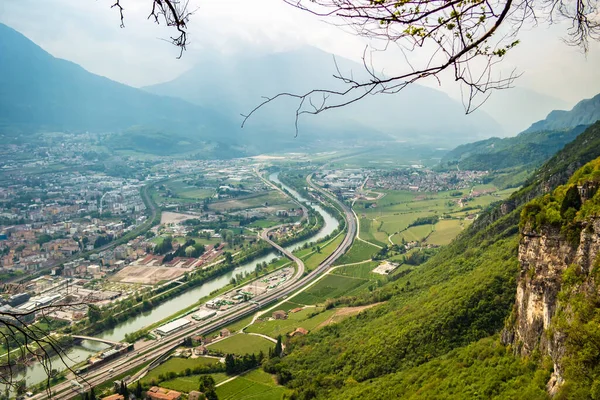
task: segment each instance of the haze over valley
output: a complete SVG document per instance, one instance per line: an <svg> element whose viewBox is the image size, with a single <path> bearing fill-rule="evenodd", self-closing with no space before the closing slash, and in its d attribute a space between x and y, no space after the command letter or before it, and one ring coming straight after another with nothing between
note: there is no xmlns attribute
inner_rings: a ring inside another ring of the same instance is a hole
<svg viewBox="0 0 600 400"><path fill-rule="evenodd" d="M25 2L0 5L0 350L0 399L154 400L339 399L598 399L600 395L600 93L595 16L585 5L554 20L553 10L530 8L540 19L551 21L545 30L524 18L522 31L503 21L521 14L510 2L470 4L427 1L414 8L395 2L243 2L139 0L109 4L61 0L52 6ZM568 36L574 48L560 40L559 32ZM582 30L567 30L570 21Z"/></svg>

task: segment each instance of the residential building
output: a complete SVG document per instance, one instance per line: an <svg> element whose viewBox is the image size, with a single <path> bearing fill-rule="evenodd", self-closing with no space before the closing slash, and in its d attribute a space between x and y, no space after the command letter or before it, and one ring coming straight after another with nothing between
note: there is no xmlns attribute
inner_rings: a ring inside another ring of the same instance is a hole
<svg viewBox="0 0 600 400"><path fill-rule="evenodd" d="M181 398L181 393L176 391L160 387L154 386L148 390L146 394L149 399L156 400L177 400Z"/></svg>

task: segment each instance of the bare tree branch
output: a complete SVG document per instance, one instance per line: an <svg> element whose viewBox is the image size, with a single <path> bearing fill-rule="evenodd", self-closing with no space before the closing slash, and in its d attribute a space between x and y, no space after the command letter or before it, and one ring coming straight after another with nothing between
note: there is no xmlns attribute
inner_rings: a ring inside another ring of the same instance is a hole
<svg viewBox="0 0 600 400"><path fill-rule="evenodd" d="M48 313L70 307L85 305L89 305L98 300L91 297L87 297L78 302L62 303L51 304L28 310L13 309L9 311L0 310L0 338L6 351L5 355L0 353L0 384L8 388L15 388L20 382L14 379L16 372L14 368L18 365L24 366L27 362L34 360L41 364L46 375L46 390L49 390L53 373L52 357L56 355L67 370L77 375L70 367L67 361L68 357L63 346L59 340L60 335L57 336L40 328L35 324L30 322L35 314L38 321L49 321Z"/></svg>
<svg viewBox="0 0 600 400"><path fill-rule="evenodd" d="M169 41L174 45L180 48L180 52L178 58L180 58L187 47L188 41L188 35L187 24L193 12L189 11L189 0L152 0L152 6L151 11L147 17L158 24L163 23L168 27L175 28L176 34L170 37ZM115 0L115 3L110 7L119 9L121 26L124 27L124 8L121 4L123 0Z"/></svg>
<svg viewBox="0 0 600 400"><path fill-rule="evenodd" d="M363 67L368 75L361 80L341 74L338 65L334 62L337 73L333 76L346 86L343 90L314 89L304 93L281 93L267 98L247 114L243 114L242 128L251 116L265 105L282 97L290 97L298 100L295 123L297 136L299 116L306 114L318 114L331 109L339 108L358 101L370 94L395 94L413 83L432 77L441 83L441 73L452 71L455 81L460 84L465 112L470 113L478 109L489 97L492 91L509 88L520 75L514 70L507 75L496 74L495 68L505 55L519 43L518 36L520 29L526 24L537 24L539 17L543 15L550 23L559 19L569 19L573 25L567 33L567 42L579 46L587 52L589 39L598 40L600 32L597 0L352 0L283 0L289 5L330 21L337 26L352 29L356 35L375 41L383 42L385 50L392 43L398 46L404 58L405 71L391 76L377 73L372 61L367 59L367 49L363 54ZM420 49L431 55L420 67L408 59L407 53ZM316 108L312 96L328 95L326 101Z"/></svg>

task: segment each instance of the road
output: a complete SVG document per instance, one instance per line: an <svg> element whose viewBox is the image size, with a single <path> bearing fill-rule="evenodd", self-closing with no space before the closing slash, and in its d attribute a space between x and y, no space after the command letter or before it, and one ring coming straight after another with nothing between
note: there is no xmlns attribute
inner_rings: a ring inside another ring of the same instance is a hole
<svg viewBox="0 0 600 400"><path fill-rule="evenodd" d="M283 225L272 227L268 229L264 229L260 234L260 237L269 244L292 261L296 263L298 267L295 276L292 280L299 279L304 273L305 267L303 261L292 253L273 241L269 237L269 233L273 230L277 229Z"/></svg>
<svg viewBox="0 0 600 400"><path fill-rule="evenodd" d="M171 335L151 342L146 347L110 361L103 366L84 375L79 379L94 387L128 371L163 356L182 343L184 338L193 334L206 334L254 313L263 307L295 292L329 269L334 262L349 249L356 235L356 222L351 209L340 201L333 195L312 183L311 176L307 176L307 183L342 209L346 220L347 230L343 241L317 268L304 276L304 265L302 261L269 239L265 239L278 250L298 264L298 270L294 278L284 283L274 290L254 298L252 303L242 303L233 307L212 319L204 321L199 325L194 324ZM70 380L51 386L52 399L72 399L80 394L72 388ZM41 399L48 398L47 394L43 392L33 396L33 399ZM132 382L140 373L128 381Z"/></svg>

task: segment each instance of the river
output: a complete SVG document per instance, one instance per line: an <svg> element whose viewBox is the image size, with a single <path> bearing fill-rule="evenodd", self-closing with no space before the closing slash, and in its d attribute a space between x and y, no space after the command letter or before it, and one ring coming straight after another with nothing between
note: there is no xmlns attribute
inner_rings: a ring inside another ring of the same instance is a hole
<svg viewBox="0 0 600 400"><path fill-rule="evenodd" d="M97 337L115 341L123 341L127 333L134 332L165 318L180 310L192 305L215 290L219 289L229 284L232 277L238 274L250 273L255 270L256 264L269 261L278 256L274 251L248 262L221 276L217 277L202 285L185 292L168 300L149 311L138 315L122 323L117 324L114 328L95 335ZM333 232L339 225L339 221L321 207L313 204L312 207L323 216L324 224L317 234L306 240L287 246L286 249L293 251L301 247L306 243L319 240ZM89 356L109 346L100 343L84 341L81 346L74 346L68 350L64 359L65 363L70 366L83 361ZM28 367L25 372L18 375L17 380L26 377L27 385L38 383L46 378L46 372L41 364L37 363ZM269 176L270 180L281 185L299 201L308 203L310 202L297 192L279 181L277 172ZM63 362L56 356L51 358L52 367L60 371L65 369Z"/></svg>
<svg viewBox="0 0 600 400"><path fill-rule="evenodd" d="M308 204L319 213L323 216L324 221L324 225L320 231L315 235L309 238L286 247L286 249L294 251L302 247L306 243L315 242L325 237L335 230L339 225L339 221L317 204L313 204L307 199L300 195L297 191L282 183L278 178L278 172L271 174L268 179L280 185L290 193L293 197L302 202Z"/></svg>

